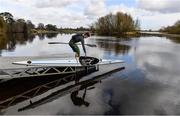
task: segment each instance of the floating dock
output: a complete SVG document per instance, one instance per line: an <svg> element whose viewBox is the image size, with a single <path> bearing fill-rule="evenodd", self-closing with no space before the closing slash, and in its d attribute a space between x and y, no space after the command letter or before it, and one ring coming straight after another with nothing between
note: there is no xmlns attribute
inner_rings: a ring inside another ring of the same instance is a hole
<svg viewBox="0 0 180 116"><path fill-rule="evenodd" d="M33 66L19 65L11 64L14 62L26 60L33 60L42 59L43 61L43 58L39 57L8 57L4 58L0 58L0 79L13 79L18 78L31 77L48 76L63 74L70 74L85 70L87 70L87 71L95 67L93 66L84 67L68 66ZM57 59L62 59L64 60L66 58L59 58ZM58 58L51 58L51 60L56 59ZM97 68L96 70L98 70Z"/></svg>
<svg viewBox="0 0 180 116"><path fill-rule="evenodd" d="M101 78L95 78L98 77L104 78L107 75L121 70L124 69L125 64L123 63L116 63L100 65L93 66L75 67L47 67L31 66L13 65L12 62L13 62L32 59L34 60L39 59L39 57L27 58L25 57L21 58L15 58L9 57L11 58L0 58L0 78L3 80L7 80L9 81L0 82L0 90L1 94L0 99L0 109L5 109L9 107L25 100L31 99L48 91L49 90L67 83L78 80L77 79L77 78L82 79L80 80L84 82L81 84L81 83L77 86L72 85L73 88L68 89L69 90L64 93L70 93L78 89L82 88L82 84L84 86L89 83L89 81L85 81L93 78L95 82L99 80L96 80ZM66 90L66 89L63 89L63 91Z"/></svg>

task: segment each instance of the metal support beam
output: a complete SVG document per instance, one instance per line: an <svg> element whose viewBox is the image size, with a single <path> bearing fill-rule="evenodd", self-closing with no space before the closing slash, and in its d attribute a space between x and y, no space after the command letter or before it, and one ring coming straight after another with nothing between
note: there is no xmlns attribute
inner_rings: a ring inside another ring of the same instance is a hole
<svg viewBox="0 0 180 116"><path fill-rule="evenodd" d="M4 73L2 74L6 74L7 75L0 75L0 79L6 79L6 78L8 79L15 78L30 77L41 76L52 75L63 74L74 73L78 71L83 71L84 69L83 65L82 67L51 67L47 66L49 67L34 67L22 68L8 69L4 69L0 71ZM93 67L95 66L91 66L91 68ZM2 77L4 76L4 78Z"/></svg>

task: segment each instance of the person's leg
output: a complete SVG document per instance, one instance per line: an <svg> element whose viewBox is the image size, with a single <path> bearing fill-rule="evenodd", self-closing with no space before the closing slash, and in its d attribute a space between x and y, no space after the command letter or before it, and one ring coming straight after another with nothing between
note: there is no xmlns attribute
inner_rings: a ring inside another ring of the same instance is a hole
<svg viewBox="0 0 180 116"><path fill-rule="evenodd" d="M74 43L74 47L75 51L74 49L75 54L75 58L77 62L78 65L79 61L80 53L79 47L75 44Z"/></svg>
<svg viewBox="0 0 180 116"><path fill-rule="evenodd" d="M80 57L80 51L78 46L74 43L70 41L69 44L72 49L75 53L75 59L78 61L77 57Z"/></svg>

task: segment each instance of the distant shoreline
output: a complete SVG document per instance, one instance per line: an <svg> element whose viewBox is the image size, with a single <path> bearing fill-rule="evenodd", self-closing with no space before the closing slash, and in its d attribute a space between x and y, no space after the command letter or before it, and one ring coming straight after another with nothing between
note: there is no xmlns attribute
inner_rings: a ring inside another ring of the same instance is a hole
<svg viewBox="0 0 180 116"><path fill-rule="evenodd" d="M152 35L161 36L172 37L176 37L180 38L180 35L178 34L171 34L159 32L140 32L141 35Z"/></svg>
<svg viewBox="0 0 180 116"><path fill-rule="evenodd" d="M57 31L53 31L41 30L37 30L33 29L32 31L31 29L32 34L40 34L53 33L60 33Z"/></svg>

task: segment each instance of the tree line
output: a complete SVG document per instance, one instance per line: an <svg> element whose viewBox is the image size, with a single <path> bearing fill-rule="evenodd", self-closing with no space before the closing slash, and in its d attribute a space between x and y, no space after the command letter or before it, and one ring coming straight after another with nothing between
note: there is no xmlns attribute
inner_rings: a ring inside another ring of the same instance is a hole
<svg viewBox="0 0 180 116"><path fill-rule="evenodd" d="M4 13L0 13L0 25L1 25L0 27L3 32L8 33L28 33L31 28L33 28L32 25L31 21L30 20L26 21L23 19L17 19L15 20L12 14L8 12L2 12Z"/></svg>
<svg viewBox="0 0 180 116"><path fill-rule="evenodd" d="M174 25L161 28L159 31L161 32L165 32L171 34L180 34L180 20L179 20L175 23L174 24Z"/></svg>
<svg viewBox="0 0 180 116"><path fill-rule="evenodd" d="M57 31L57 29L56 25L49 24L45 25L43 23L39 23L37 27L37 28L35 26L30 20L27 20L27 21L23 19L14 19L14 17L11 13L7 12L2 12L4 13L0 13L0 28L1 32L12 33L29 33L33 30L31 29L40 29L51 31L49 30L53 31Z"/></svg>
<svg viewBox="0 0 180 116"><path fill-rule="evenodd" d="M39 23L37 26L34 24L29 20L25 21L27 20L21 19L14 19L14 17L11 13L7 12L2 12L4 13L0 13L0 33L28 33L26 34L31 33L37 33L35 32L39 33L46 32L44 33L49 32L68 32L81 31L85 31L90 29L82 27L76 28L57 28L57 26L52 24L48 24L46 25L42 23Z"/></svg>
<svg viewBox="0 0 180 116"><path fill-rule="evenodd" d="M120 35L125 34L129 32L135 32L140 30L140 23L138 19L137 20L133 20L132 16L125 13L119 12L118 11L115 15L111 13L105 16L101 17L94 23L88 28L81 27L77 28L57 28L57 26L55 25L50 24L44 25L43 23L39 23L37 26L37 28L30 20L18 19L14 19L13 15L11 13L7 12L2 12L4 13L0 13L0 32L17 33L25 33L36 32L40 33L44 31L47 32L47 31L67 32L72 33L70 32L85 31L91 31L96 33L99 35Z"/></svg>
<svg viewBox="0 0 180 116"><path fill-rule="evenodd" d="M118 11L115 15L111 13L105 16L101 17L94 23L90 26L91 30L95 32L99 35L121 35L125 34L129 32L133 32L141 30L140 29L140 22L137 18L137 20L133 20L132 16L125 13L119 12Z"/></svg>

